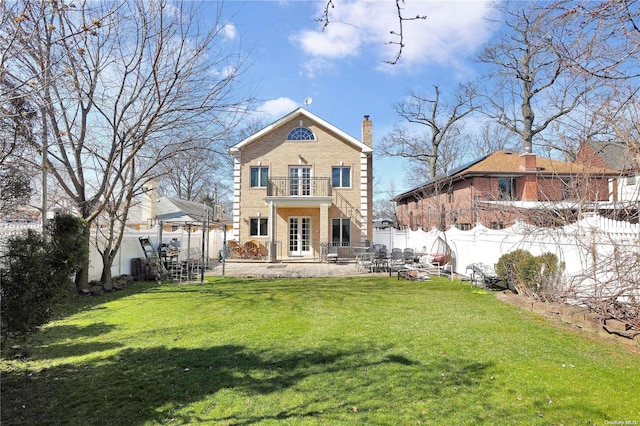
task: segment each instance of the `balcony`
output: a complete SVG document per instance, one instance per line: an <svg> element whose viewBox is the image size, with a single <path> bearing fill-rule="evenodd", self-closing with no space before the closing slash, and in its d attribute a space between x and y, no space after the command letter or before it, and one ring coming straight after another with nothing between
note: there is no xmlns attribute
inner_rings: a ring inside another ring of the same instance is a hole
<svg viewBox="0 0 640 426"><path fill-rule="evenodd" d="M270 177L267 182L267 194L265 198L265 202L273 202L281 206L300 207L316 206L320 204L330 204L332 200L331 180L327 177Z"/></svg>

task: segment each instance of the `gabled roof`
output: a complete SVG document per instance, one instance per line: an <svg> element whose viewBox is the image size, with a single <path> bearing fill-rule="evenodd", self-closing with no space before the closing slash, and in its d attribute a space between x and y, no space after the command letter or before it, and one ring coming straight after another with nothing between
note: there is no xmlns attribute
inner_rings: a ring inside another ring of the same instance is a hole
<svg viewBox="0 0 640 426"><path fill-rule="evenodd" d="M540 157L536 157L536 172L526 172L521 166L521 159L519 154L509 151L501 150L480 158L450 171L446 175L429 180L392 198L392 202L436 184L458 180L474 176L520 176L529 173L534 173L540 176L552 176L556 175L565 176L584 174L595 174L605 176L616 176L620 173L611 169L587 166L577 163L573 163Z"/></svg>
<svg viewBox="0 0 640 426"><path fill-rule="evenodd" d="M327 129L331 132L336 134L341 138L361 151L367 153L372 153L372 148L366 145L357 139L341 130L314 114L303 108L298 108L257 132L243 140L229 149L231 154L237 153L247 146L258 140L265 135L299 116L302 116L317 123L318 125Z"/></svg>
<svg viewBox="0 0 640 426"><path fill-rule="evenodd" d="M628 147L626 144L619 142L610 142L612 141L601 142L591 141L587 143L598 157L602 159L602 160L608 168L621 171L635 168L634 167L634 160L630 155Z"/></svg>
<svg viewBox="0 0 640 426"><path fill-rule="evenodd" d="M185 222L207 222L207 215L209 220L221 220L221 206L216 205L213 208L204 204L170 197L161 197L158 201L158 214L156 219L163 221Z"/></svg>
<svg viewBox="0 0 640 426"><path fill-rule="evenodd" d="M520 167L521 161L520 154L511 151L501 150L489 155L483 160L474 164L467 169L467 174L475 174L480 173L489 175L492 174L505 174L520 175L524 174L524 170ZM564 175L579 174L598 174L607 173L617 174L615 170L611 170L600 167L589 166L574 162L567 162L536 156L537 175L551 175L560 174Z"/></svg>

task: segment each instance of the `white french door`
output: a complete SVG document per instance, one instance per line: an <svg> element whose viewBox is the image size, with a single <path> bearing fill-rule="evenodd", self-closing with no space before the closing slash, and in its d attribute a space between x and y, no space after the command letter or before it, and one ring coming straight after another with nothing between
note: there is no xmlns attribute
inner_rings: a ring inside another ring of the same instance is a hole
<svg viewBox="0 0 640 426"><path fill-rule="evenodd" d="M308 217L289 217L289 256L302 256L311 254L311 219Z"/></svg>
<svg viewBox="0 0 640 426"><path fill-rule="evenodd" d="M293 166L289 168L290 191L289 196L306 196L311 195L311 167Z"/></svg>

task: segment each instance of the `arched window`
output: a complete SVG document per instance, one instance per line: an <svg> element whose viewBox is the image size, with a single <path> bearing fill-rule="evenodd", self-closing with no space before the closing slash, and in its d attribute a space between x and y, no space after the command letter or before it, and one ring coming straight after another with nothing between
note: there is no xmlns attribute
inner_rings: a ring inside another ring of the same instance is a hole
<svg viewBox="0 0 640 426"><path fill-rule="evenodd" d="M292 130L287 137L287 140L315 140L315 137L313 133L310 129L302 127L297 127Z"/></svg>

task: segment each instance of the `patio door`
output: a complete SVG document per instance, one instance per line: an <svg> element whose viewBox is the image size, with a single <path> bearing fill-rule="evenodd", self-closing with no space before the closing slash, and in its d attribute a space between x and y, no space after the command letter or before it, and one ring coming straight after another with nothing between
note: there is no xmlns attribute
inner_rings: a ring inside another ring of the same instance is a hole
<svg viewBox="0 0 640 426"><path fill-rule="evenodd" d="M289 196L307 196L311 195L311 167L293 166L289 168L290 191Z"/></svg>
<svg viewBox="0 0 640 426"><path fill-rule="evenodd" d="M296 256L311 255L311 219L308 217L289 217L289 256Z"/></svg>

